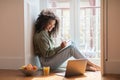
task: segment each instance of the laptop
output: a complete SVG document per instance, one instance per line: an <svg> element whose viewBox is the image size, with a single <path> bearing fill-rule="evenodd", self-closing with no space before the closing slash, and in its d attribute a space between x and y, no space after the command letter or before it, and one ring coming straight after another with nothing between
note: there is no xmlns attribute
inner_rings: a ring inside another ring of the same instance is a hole
<svg viewBox="0 0 120 80"><path fill-rule="evenodd" d="M84 74L86 70L87 60L85 59L78 59L76 60L69 60L67 63L67 65L65 73L65 77L69 77L74 76L84 75Z"/></svg>

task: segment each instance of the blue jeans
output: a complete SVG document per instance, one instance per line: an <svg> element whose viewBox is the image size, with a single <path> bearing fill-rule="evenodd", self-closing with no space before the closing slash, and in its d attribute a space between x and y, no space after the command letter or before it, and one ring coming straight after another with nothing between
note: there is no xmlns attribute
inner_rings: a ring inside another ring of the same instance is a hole
<svg viewBox="0 0 120 80"><path fill-rule="evenodd" d="M50 66L51 69L56 69L57 68L62 64L68 59L71 57L74 57L76 59L86 59L74 45L71 45L69 46L63 50L59 52L54 56L50 58L45 59L45 58L40 57L41 66L43 67L44 66Z"/></svg>

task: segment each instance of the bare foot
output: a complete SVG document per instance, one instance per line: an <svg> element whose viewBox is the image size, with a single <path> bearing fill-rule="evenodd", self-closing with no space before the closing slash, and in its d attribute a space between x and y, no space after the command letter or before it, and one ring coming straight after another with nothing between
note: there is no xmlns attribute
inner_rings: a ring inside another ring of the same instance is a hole
<svg viewBox="0 0 120 80"><path fill-rule="evenodd" d="M88 71L95 71L93 72L97 71L100 71L100 67L98 66L87 66L86 69Z"/></svg>
<svg viewBox="0 0 120 80"><path fill-rule="evenodd" d="M95 65L94 66L96 69L96 71L100 71L101 69L99 66Z"/></svg>
<svg viewBox="0 0 120 80"><path fill-rule="evenodd" d="M86 69L86 71L94 71L95 73L96 70L97 69L91 66L87 66Z"/></svg>
<svg viewBox="0 0 120 80"><path fill-rule="evenodd" d="M100 71L101 70L99 66L93 63L88 60L87 63L87 65L86 70L91 71Z"/></svg>

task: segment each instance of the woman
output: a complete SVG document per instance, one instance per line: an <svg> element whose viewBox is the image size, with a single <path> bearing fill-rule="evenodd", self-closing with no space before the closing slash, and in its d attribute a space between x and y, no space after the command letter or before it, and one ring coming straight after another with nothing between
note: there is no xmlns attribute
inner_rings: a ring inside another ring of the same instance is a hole
<svg viewBox="0 0 120 80"><path fill-rule="evenodd" d="M73 45L68 46L68 47L63 50L60 49L64 49L62 48L66 47L67 43L68 42L64 41L59 45L61 46L55 47L54 48L53 37L55 37L57 35L59 28L59 22L58 18L52 11L48 10L43 10L40 14L36 21L35 26L34 43L34 49L36 54L39 55L41 64L43 66L50 66L52 70L53 69L56 69L63 63L68 59L73 56L76 59L86 59L87 61L87 63L86 70L97 71L95 70L100 70L100 68L96 65L92 63L82 55L78 49Z"/></svg>

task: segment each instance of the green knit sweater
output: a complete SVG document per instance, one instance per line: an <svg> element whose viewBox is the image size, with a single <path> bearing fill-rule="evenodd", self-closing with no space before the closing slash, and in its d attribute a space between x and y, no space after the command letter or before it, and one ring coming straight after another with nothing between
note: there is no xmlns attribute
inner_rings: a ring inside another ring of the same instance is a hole
<svg viewBox="0 0 120 80"><path fill-rule="evenodd" d="M56 53L57 55L57 51L58 51L62 48L60 46L58 47L54 47L53 43L54 45L53 40L50 36L49 36L47 31L44 30L38 33L35 33L33 40L34 42L33 41L34 45L34 49L35 53L39 54L39 56L44 57L51 57L55 55Z"/></svg>

